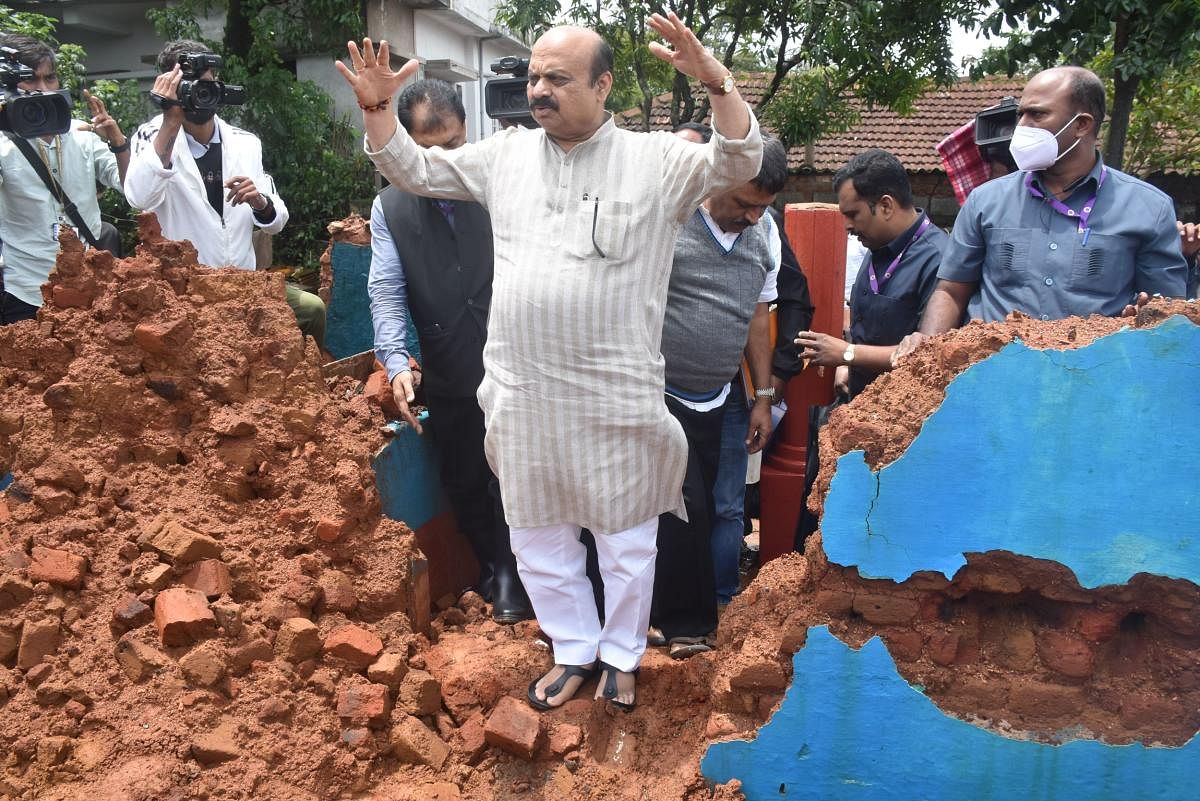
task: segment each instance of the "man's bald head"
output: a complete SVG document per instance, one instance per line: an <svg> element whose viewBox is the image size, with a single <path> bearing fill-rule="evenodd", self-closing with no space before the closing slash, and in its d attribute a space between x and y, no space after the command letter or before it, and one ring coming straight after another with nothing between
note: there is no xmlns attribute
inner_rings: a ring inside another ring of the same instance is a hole
<svg viewBox="0 0 1200 801"><path fill-rule="evenodd" d="M1087 113L1093 118L1097 133L1104 120L1106 108L1105 89L1103 83L1095 73L1080 66L1060 66L1045 70L1035 75L1028 83L1027 88L1036 84L1065 89L1065 96L1069 97L1072 106L1071 113Z"/></svg>
<svg viewBox="0 0 1200 801"><path fill-rule="evenodd" d="M614 65L614 58L611 46L593 30L579 26L558 26L548 30L534 43L534 51L541 45L574 49L578 52L588 48L592 54L590 66L590 79L593 84L606 72L612 72Z"/></svg>

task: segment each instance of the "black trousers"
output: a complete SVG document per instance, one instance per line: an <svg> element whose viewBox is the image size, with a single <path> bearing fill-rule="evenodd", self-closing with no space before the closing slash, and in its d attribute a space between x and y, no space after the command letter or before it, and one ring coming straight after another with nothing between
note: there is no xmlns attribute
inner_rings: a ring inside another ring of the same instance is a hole
<svg viewBox="0 0 1200 801"><path fill-rule="evenodd" d="M3 292L0 296L0 325L5 325L35 318L39 307L25 303L8 292Z"/></svg>
<svg viewBox="0 0 1200 801"><path fill-rule="evenodd" d="M498 483L488 464L484 449L484 425L483 414L474 396L462 397L437 396L426 393L425 400L430 412L428 420L432 441L440 463L440 477L460 529L470 542L485 577L490 576L495 560L496 543L506 526L500 499Z"/></svg>
<svg viewBox="0 0 1200 801"><path fill-rule="evenodd" d="M724 406L703 413L691 410L670 396L665 396L668 409L681 424L688 441L688 461L683 487L685 506L689 519L686 523L670 513L660 515L657 542L658 548L650 623L661 629L666 638L705 636L717 629L717 607L711 548L712 523L714 518L713 490L720 458L720 445Z"/></svg>

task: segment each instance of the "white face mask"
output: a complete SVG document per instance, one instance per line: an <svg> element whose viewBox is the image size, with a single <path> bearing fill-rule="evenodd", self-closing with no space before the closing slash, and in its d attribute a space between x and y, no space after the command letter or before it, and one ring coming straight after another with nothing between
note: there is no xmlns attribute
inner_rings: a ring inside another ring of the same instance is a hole
<svg viewBox="0 0 1200 801"><path fill-rule="evenodd" d="M1054 134L1044 129L1019 125L1015 127L1010 144L1010 152L1018 168L1027 171L1042 170L1051 166L1077 146L1080 140L1078 139L1065 151L1060 154L1057 137L1079 117L1078 113Z"/></svg>

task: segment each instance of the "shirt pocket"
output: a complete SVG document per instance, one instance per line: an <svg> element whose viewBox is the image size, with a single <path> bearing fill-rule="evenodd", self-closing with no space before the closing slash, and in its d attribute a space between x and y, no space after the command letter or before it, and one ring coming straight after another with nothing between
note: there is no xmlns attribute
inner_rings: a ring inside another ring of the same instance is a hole
<svg viewBox="0 0 1200 801"><path fill-rule="evenodd" d="M1029 263L1031 243L1033 231L1029 229L1007 228L993 228L985 232L985 249L984 270L988 275L990 280L1001 286L1014 286L1024 284L1030 267Z"/></svg>
<svg viewBox="0 0 1200 801"><path fill-rule="evenodd" d="M633 204L624 201L586 200L576 203L571 230L570 252L578 258L620 261L624 257L625 241L628 236Z"/></svg>
<svg viewBox="0 0 1200 801"><path fill-rule="evenodd" d="M1134 251L1136 244L1132 238L1127 236L1104 235L1088 234L1086 246L1082 244L1083 235L1078 235L1069 285L1072 291L1091 296L1110 298L1128 289L1133 279L1134 269Z"/></svg>

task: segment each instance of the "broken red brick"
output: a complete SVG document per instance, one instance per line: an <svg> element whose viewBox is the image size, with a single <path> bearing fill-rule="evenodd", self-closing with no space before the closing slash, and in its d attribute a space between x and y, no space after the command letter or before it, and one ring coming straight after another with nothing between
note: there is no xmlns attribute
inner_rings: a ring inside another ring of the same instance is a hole
<svg viewBox="0 0 1200 801"><path fill-rule="evenodd" d="M229 569L224 563L216 559L204 559L193 566L183 577L183 583L188 587L201 592L210 600L232 591L232 581Z"/></svg>
<svg viewBox="0 0 1200 801"><path fill-rule="evenodd" d="M1094 654L1083 639L1054 630L1049 630L1042 633L1037 642L1037 653L1047 668L1063 675L1074 678L1085 678L1091 676L1094 668Z"/></svg>
<svg viewBox="0 0 1200 801"><path fill-rule="evenodd" d="M151 646L133 638L133 635L128 634L118 640L115 651L117 661L129 679L136 682L149 677L165 666L169 661L166 656Z"/></svg>
<svg viewBox="0 0 1200 801"><path fill-rule="evenodd" d="M488 744L525 759L532 759L541 735L541 716L529 706L510 696L506 696L501 698L487 719L485 726L485 738Z"/></svg>
<svg viewBox="0 0 1200 801"><path fill-rule="evenodd" d="M36 546L32 549L32 561L29 568L29 577L33 582L43 581L73 589L80 589L87 570L87 562L84 557L65 551Z"/></svg>
<svg viewBox="0 0 1200 801"><path fill-rule="evenodd" d="M415 764L424 764L439 770L449 756L449 747L417 718L406 714L401 714L393 718L390 736L393 753L400 761Z"/></svg>
<svg viewBox="0 0 1200 801"><path fill-rule="evenodd" d="M179 665L186 679L191 683L199 686L210 687L218 682L224 676L225 668L222 650L214 643L207 643L194 649L179 660Z"/></svg>
<svg viewBox="0 0 1200 801"><path fill-rule="evenodd" d="M236 740L236 730L232 723L227 723L210 732L196 737L191 743L191 754L201 763L207 765L215 764L233 759L240 755L240 750Z"/></svg>
<svg viewBox="0 0 1200 801"><path fill-rule="evenodd" d="M26 670L33 667L41 662L48 656L56 652L60 643L60 626L58 620L42 620L40 621L26 621L23 627L18 650L17 667Z"/></svg>
<svg viewBox="0 0 1200 801"><path fill-rule="evenodd" d="M116 630L122 633L131 629L137 628L150 622L154 617L152 609L134 596L128 595L115 608L112 615L111 626Z"/></svg>
<svg viewBox="0 0 1200 801"><path fill-rule="evenodd" d="M320 575L319 582L323 595L323 610L348 613L354 610L357 605L357 598L351 578L343 572L335 570L326 570Z"/></svg>
<svg viewBox="0 0 1200 801"><path fill-rule="evenodd" d="M51 287L50 300L53 305L62 308L76 308L85 309L90 307L93 300L93 295L72 287L56 284Z"/></svg>
<svg viewBox="0 0 1200 801"><path fill-rule="evenodd" d="M151 523L144 537L150 547L178 564L187 564L206 558L220 559L221 555L221 546L215 539L193 530L176 520L160 517Z"/></svg>
<svg viewBox="0 0 1200 801"><path fill-rule="evenodd" d="M322 650L325 655L342 659L360 669L368 667L379 655L383 649L383 644L379 637L367 629L351 624L347 624L335 628L327 634L322 645Z"/></svg>
<svg viewBox="0 0 1200 801"><path fill-rule="evenodd" d="M346 518L321 518L317 523L314 529L314 533L317 538L324 542L335 542L341 537L353 528L353 521Z"/></svg>
<svg viewBox="0 0 1200 801"><path fill-rule="evenodd" d="M336 710L338 717L345 721L360 725L368 724L381 725L386 722L390 711L390 701L388 688L382 684L366 683L361 681L344 684L339 691Z"/></svg>
<svg viewBox="0 0 1200 801"><path fill-rule="evenodd" d="M858 593L853 598L852 608L868 622L877 625L903 625L911 622L919 613L919 604L913 599L901 596L878 593Z"/></svg>
<svg viewBox="0 0 1200 801"><path fill-rule="evenodd" d="M33 595L33 588L31 583L10 574L0 576L0 610L4 610L21 605Z"/></svg>
<svg viewBox="0 0 1200 801"><path fill-rule="evenodd" d="M930 636L928 647L930 659L939 665L948 666L955 662L959 644L959 633L951 631L952 632L935 632Z"/></svg>
<svg viewBox="0 0 1200 801"><path fill-rule="evenodd" d="M169 646L178 646L187 644L211 635L215 631L216 623L215 618L203 593L189 588L176 587L163 591L156 596L154 605L155 621L162 644Z"/></svg>
<svg viewBox="0 0 1200 801"><path fill-rule="evenodd" d="M1078 631L1086 639L1093 642L1102 642L1110 639L1116 635L1119 629L1123 616L1120 611L1091 607L1086 607L1080 613L1078 619Z"/></svg>
<svg viewBox="0 0 1200 801"><path fill-rule="evenodd" d="M367 668L367 676L374 682L385 685L392 689L399 687L408 670L407 665L398 653L384 653L373 663Z"/></svg>
<svg viewBox="0 0 1200 801"><path fill-rule="evenodd" d="M481 712L476 712L465 720L457 732L459 747L465 755L468 762L473 763L480 757L487 747L485 735L485 719Z"/></svg>
<svg viewBox="0 0 1200 801"><path fill-rule="evenodd" d="M177 349L187 342L192 337L192 328L186 317L180 317L172 320L140 322L134 329L134 341L144 350L150 353L162 355Z"/></svg>
<svg viewBox="0 0 1200 801"><path fill-rule="evenodd" d="M380 407L384 414L393 417L399 417L400 413L399 408L396 403L390 383L388 382L386 370L378 370L369 376L363 391L363 396L367 401Z"/></svg>
<svg viewBox="0 0 1200 801"><path fill-rule="evenodd" d="M301 617L286 619L281 625L275 640L275 654L285 660L295 664L315 656L321 651L322 643L318 627L309 619Z"/></svg>
<svg viewBox="0 0 1200 801"><path fill-rule="evenodd" d="M551 752L556 755L561 756L580 747L583 740L583 732L581 727L572 724L558 723L551 730L548 743Z"/></svg>
<svg viewBox="0 0 1200 801"><path fill-rule="evenodd" d="M402 679L397 691L397 706L412 715L434 715L441 709L442 699L440 683L428 672L421 670L409 670Z"/></svg>

